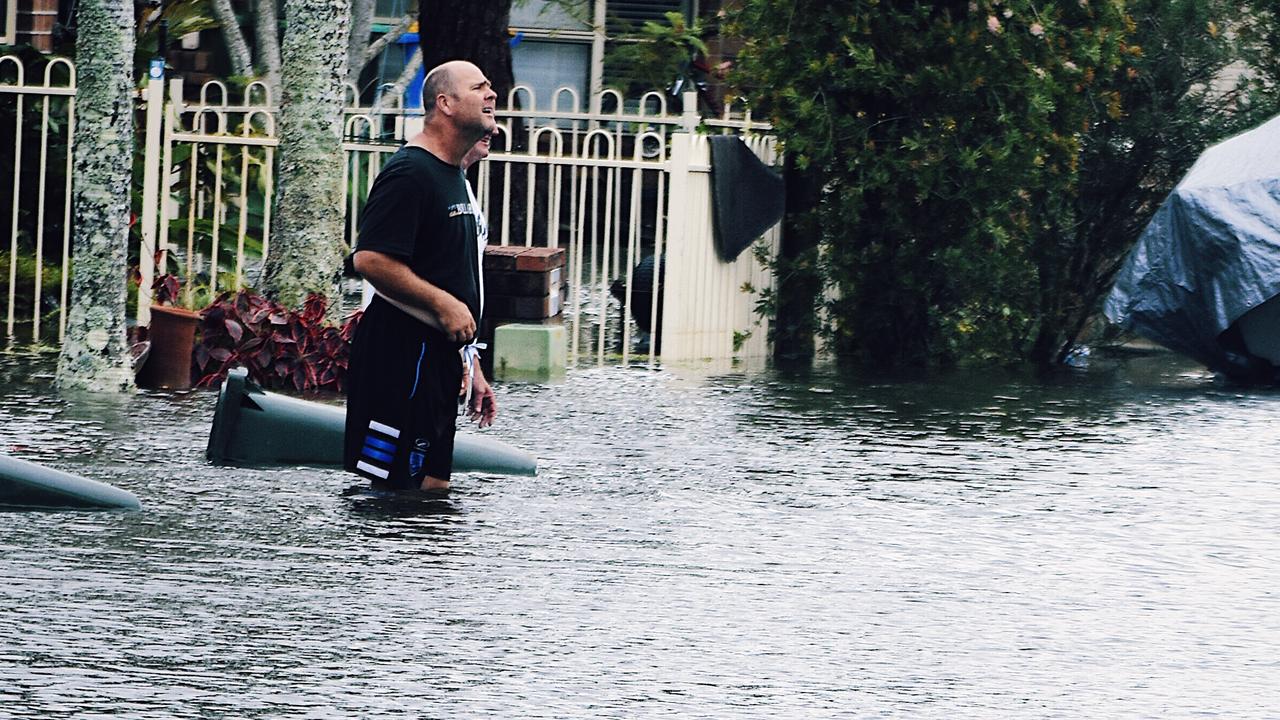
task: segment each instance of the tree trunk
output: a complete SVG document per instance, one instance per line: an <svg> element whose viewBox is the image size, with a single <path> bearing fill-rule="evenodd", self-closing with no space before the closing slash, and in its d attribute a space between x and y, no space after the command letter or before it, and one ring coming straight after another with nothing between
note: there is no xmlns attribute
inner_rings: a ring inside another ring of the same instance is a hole
<svg viewBox="0 0 1280 720"><path fill-rule="evenodd" d="M126 333L127 268L133 140L133 81L131 73L134 38L133 3L126 0L81 0L78 11L79 40L76 44L77 83L73 157L75 182L73 191L74 269L67 327L56 376L59 388L98 391L127 392L133 388Z"/></svg>
<svg viewBox="0 0 1280 720"><path fill-rule="evenodd" d="M406 65L401 74L391 86L384 89L380 88L371 114L375 115L383 110L384 106L393 98L398 96L402 97L408 86L421 67L421 53L415 53Z"/></svg>
<svg viewBox="0 0 1280 720"><path fill-rule="evenodd" d="M280 89L281 55L279 40L279 27L276 0L257 0L255 10L255 36L259 59L274 97L279 98Z"/></svg>
<svg viewBox="0 0 1280 720"><path fill-rule="evenodd" d="M400 38L416 20L416 13L403 17L395 26L365 47L356 62L359 67L363 68L379 56L387 46ZM421 54L417 53L412 57L417 58L419 66L421 62Z"/></svg>
<svg viewBox="0 0 1280 720"><path fill-rule="evenodd" d="M815 171L798 169L791 154L784 159L784 175L786 179L786 212L776 269L776 316L772 325L774 329L774 356L776 360L786 362L811 362L815 351L814 336L817 329L816 304L822 288L822 280L818 266L818 242L820 235L816 215L820 194L819 180Z"/></svg>
<svg viewBox="0 0 1280 720"><path fill-rule="evenodd" d="M497 96L497 106L500 110L517 108L519 103L508 103L508 96L514 84L509 31L512 0L489 0L485 2L463 3L446 0L419 0L419 36L423 67L428 71L443 62L460 59L475 63L488 77ZM511 134L502 141L504 150L523 150L528 140L520 118L512 118ZM496 191L500 193L509 191L512 197L525 197L528 181L524 172L515 172L508 187ZM523 227L527 213L539 213L539 208L510 208L510 227Z"/></svg>
<svg viewBox="0 0 1280 720"><path fill-rule="evenodd" d="M285 0L286 31L282 51L283 93L279 124L279 166L271 249L265 264L263 281L265 294L290 308L300 308L309 293L321 293L331 300L337 297L338 283L346 248L344 240L344 214L341 201L343 156L341 145L343 98L348 34L349 0ZM336 312L338 302L329 303Z"/></svg>
<svg viewBox="0 0 1280 720"><path fill-rule="evenodd" d="M251 54L242 32L230 0L210 0L216 18L221 26L222 34L226 43L235 74L244 77L254 77L254 72Z"/></svg>
<svg viewBox="0 0 1280 720"><path fill-rule="evenodd" d="M429 70L443 62L458 59L467 60L478 66L490 80L498 97L498 106L505 109L507 95L514 83L512 66L509 31L511 0L494 0L490 2L462 3L455 0L419 0L420 45L423 58L423 66Z"/></svg>
<svg viewBox="0 0 1280 720"><path fill-rule="evenodd" d="M352 0L351 7L351 24L347 48L348 65L347 72L347 81L358 87L360 75L367 63L365 59L365 51L369 44L375 0Z"/></svg>

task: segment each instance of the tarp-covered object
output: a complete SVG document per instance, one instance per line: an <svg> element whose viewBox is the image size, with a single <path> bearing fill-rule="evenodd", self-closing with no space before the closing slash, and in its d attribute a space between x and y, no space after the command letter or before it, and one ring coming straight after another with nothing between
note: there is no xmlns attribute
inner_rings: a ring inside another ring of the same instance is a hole
<svg viewBox="0 0 1280 720"><path fill-rule="evenodd" d="M1261 327L1255 321L1232 327L1246 314L1280 294L1280 120L1280 116L1257 128L1227 140L1205 151L1155 214L1122 267L1103 309L1110 321L1201 362L1214 370L1236 375L1256 375L1259 361L1268 355L1262 345L1280 331L1280 325ZM1250 317L1264 317L1265 310Z"/></svg>
<svg viewBox="0 0 1280 720"><path fill-rule="evenodd" d="M785 183L783 177L761 161L738 136L710 136L714 243L718 256L725 262L732 262L759 237L781 220L785 211Z"/></svg>

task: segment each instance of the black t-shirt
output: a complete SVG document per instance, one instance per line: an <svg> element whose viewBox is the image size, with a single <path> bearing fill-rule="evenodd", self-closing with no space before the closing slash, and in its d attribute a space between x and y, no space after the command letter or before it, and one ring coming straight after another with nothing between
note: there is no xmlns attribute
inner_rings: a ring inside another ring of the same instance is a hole
<svg viewBox="0 0 1280 720"><path fill-rule="evenodd" d="M476 322L481 318L477 241L479 208L472 205L463 170L441 160L422 148L407 145L395 153L382 168L373 184L360 222L356 250L372 250L403 260L419 276L467 304Z"/></svg>

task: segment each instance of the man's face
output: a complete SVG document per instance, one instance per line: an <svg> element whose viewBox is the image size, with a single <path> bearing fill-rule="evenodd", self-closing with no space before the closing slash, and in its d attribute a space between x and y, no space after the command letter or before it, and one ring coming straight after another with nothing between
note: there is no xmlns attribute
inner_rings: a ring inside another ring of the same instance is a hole
<svg viewBox="0 0 1280 720"><path fill-rule="evenodd" d="M464 169L485 158L490 154L491 146L492 132L485 134L468 152L465 156L461 164Z"/></svg>
<svg viewBox="0 0 1280 720"><path fill-rule="evenodd" d="M492 133L496 127L496 119L495 114L497 97L489 81L478 67L467 63L458 67L453 78L454 121L462 128L473 130L476 136Z"/></svg>

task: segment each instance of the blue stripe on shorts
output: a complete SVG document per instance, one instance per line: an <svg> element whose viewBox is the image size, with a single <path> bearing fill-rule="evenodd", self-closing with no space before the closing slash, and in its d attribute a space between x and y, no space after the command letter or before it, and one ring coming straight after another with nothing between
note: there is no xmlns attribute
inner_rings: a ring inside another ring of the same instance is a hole
<svg viewBox="0 0 1280 720"><path fill-rule="evenodd" d="M362 450L362 454L366 457L388 463L392 462L394 456L366 445Z"/></svg>
<svg viewBox="0 0 1280 720"><path fill-rule="evenodd" d="M371 434L366 436L365 443L366 447L371 447L387 451L394 452L396 448L395 444L381 439Z"/></svg>

